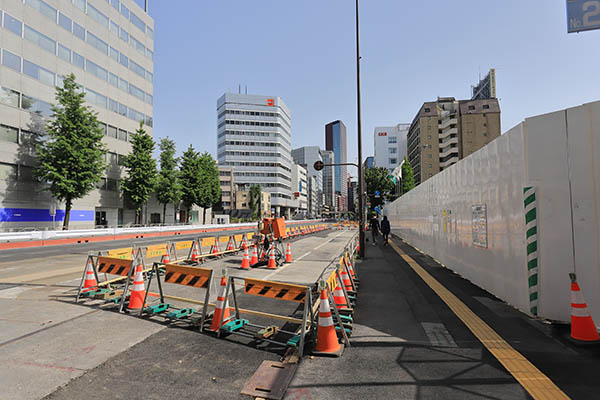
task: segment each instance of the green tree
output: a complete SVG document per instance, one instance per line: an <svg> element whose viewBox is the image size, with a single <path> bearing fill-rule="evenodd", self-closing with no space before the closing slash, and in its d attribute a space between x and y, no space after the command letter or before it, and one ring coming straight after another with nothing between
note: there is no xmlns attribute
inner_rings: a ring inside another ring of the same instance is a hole
<svg viewBox="0 0 600 400"><path fill-rule="evenodd" d="M210 153L206 152L199 156L200 169L202 177L201 182L201 190L198 204L203 208L203 224L206 224L206 210L219 202L221 198L221 191L218 167L215 160L212 157Z"/></svg>
<svg viewBox="0 0 600 400"><path fill-rule="evenodd" d="M261 208L262 190L260 185L250 185L249 195L250 199L249 200L250 208L252 212L252 219L260 219L262 207Z"/></svg>
<svg viewBox="0 0 600 400"><path fill-rule="evenodd" d="M186 222L190 221L190 212L193 206L200 203L202 180L200 157L199 153L195 151L191 144L183 154L180 165L179 176L182 190L182 194L181 198L187 211L186 216Z"/></svg>
<svg viewBox="0 0 600 400"><path fill-rule="evenodd" d="M182 190L179 180L179 174L177 167L179 159L175 157L175 142L167 137L162 139L159 145L161 151L160 158L160 169L157 182L156 193L158 202L163 205L163 224L166 223L166 208L168 204L177 204L181 200Z"/></svg>
<svg viewBox="0 0 600 400"><path fill-rule="evenodd" d="M40 180L48 183L48 190L56 200L65 201L65 215L63 225L64 230L68 229L73 200L83 197L96 187L97 183L101 181L106 165L104 161L106 150L102 142L103 132L97 119L97 114L84 105L84 93L76 82L74 74L70 74L64 78L62 87L56 87L56 99L58 104L52 107L52 118L46 124L47 139L37 146L37 151L39 163L35 173Z"/></svg>
<svg viewBox="0 0 600 400"><path fill-rule="evenodd" d="M141 224L141 210L143 206L147 201L156 185L157 177L157 169L156 162L152 156L155 146L154 140L145 131L140 121L140 126L136 132L132 135L132 151L124 159L124 166L127 172L127 176L121 180L121 189L125 197L136 210L136 215L135 224Z"/></svg>
<svg viewBox="0 0 600 400"><path fill-rule="evenodd" d="M376 206L384 203L385 196L389 199L393 198L394 194L394 184L389 177L389 172L386 168L378 167L365 169L365 179L368 197L371 204L372 209ZM379 197L375 197L375 192L377 191L381 192Z"/></svg>
<svg viewBox="0 0 600 400"><path fill-rule="evenodd" d="M405 157L404 162L402 166L402 194L406 193L411 190L415 187L415 183L414 179L413 170L407 157Z"/></svg>

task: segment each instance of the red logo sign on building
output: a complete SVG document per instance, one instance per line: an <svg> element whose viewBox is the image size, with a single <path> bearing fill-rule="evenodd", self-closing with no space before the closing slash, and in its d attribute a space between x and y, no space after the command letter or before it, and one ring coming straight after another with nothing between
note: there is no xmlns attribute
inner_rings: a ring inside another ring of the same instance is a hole
<svg viewBox="0 0 600 400"><path fill-rule="evenodd" d="M387 136L387 132L380 132L379 131L378 136Z"/></svg>
<svg viewBox="0 0 600 400"><path fill-rule="evenodd" d="M267 106L274 106L274 99L267 99Z"/></svg>

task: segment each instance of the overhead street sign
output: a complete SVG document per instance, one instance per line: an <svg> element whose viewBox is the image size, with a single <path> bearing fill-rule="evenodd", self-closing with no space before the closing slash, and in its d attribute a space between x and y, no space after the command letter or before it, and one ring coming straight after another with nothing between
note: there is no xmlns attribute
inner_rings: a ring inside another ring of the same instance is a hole
<svg viewBox="0 0 600 400"><path fill-rule="evenodd" d="M600 0L567 0L567 19L568 33L580 32L589 30L600 29Z"/></svg>

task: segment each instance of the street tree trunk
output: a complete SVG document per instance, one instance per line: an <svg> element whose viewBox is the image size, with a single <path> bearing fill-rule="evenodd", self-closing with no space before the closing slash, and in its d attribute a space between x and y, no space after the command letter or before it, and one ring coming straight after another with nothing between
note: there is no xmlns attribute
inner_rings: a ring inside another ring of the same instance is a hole
<svg viewBox="0 0 600 400"><path fill-rule="evenodd" d="M63 223L63 230L68 230L69 226L71 207L72 209L72 199L68 198L64 200L66 200L65 209L65 215Z"/></svg>
<svg viewBox="0 0 600 400"><path fill-rule="evenodd" d="M205 225L206 221L205 223L206 219L206 209L207 208L203 207L203 225Z"/></svg>
<svg viewBox="0 0 600 400"><path fill-rule="evenodd" d="M166 212L167 204L165 204L167 203L163 204L163 225L167 224L166 223Z"/></svg>

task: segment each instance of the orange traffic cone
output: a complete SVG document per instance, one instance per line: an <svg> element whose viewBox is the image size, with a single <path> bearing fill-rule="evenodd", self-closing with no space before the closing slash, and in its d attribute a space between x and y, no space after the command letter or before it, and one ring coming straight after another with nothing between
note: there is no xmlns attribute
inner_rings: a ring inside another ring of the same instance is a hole
<svg viewBox="0 0 600 400"><path fill-rule="evenodd" d="M343 291L343 290L338 283L333 293L333 299L335 304L338 309L343 308L349 308L349 306L346 301Z"/></svg>
<svg viewBox="0 0 600 400"><path fill-rule="evenodd" d="M226 290L227 280L226 276L222 276L221 280L214 313L213 312L212 322L209 330L216 332L221 328L219 324L221 320L226 321L231 314L231 310L228 306L228 299L224 296L226 296Z"/></svg>
<svg viewBox="0 0 600 400"><path fill-rule="evenodd" d="M352 279L356 279L356 276L353 265L352 265L350 257L347 254L345 257L346 264L348 267L349 272L350 270L350 274L352 278Z"/></svg>
<svg viewBox="0 0 600 400"><path fill-rule="evenodd" d="M250 262L249 257L248 250L247 247L244 251L243 259L242 260L241 269L246 269L244 270L250 269Z"/></svg>
<svg viewBox="0 0 600 400"><path fill-rule="evenodd" d="M199 258L197 246L197 242L193 240L192 247L191 262L198 262L199 260Z"/></svg>
<svg viewBox="0 0 600 400"><path fill-rule="evenodd" d="M214 255L218 255L219 252L218 247L218 238L215 239L215 244L213 245L211 254Z"/></svg>
<svg viewBox="0 0 600 400"><path fill-rule="evenodd" d="M231 237L230 237L227 248L227 251L232 251L234 250L233 241Z"/></svg>
<svg viewBox="0 0 600 400"><path fill-rule="evenodd" d="M82 292L86 292L97 286L97 282L95 276L93 268L92 263L91 257L88 257L86 268L84 281L83 288Z"/></svg>
<svg viewBox="0 0 600 400"><path fill-rule="evenodd" d="M241 245L241 249L244 250L246 250L248 247L246 240L246 239L247 238L243 237Z"/></svg>
<svg viewBox="0 0 600 400"><path fill-rule="evenodd" d="M133 282L133 284L130 289L131 290L129 303L128 305L128 309L139 309L143 307L144 303L145 291L143 274L142 269L142 265L138 264L136 268L135 276Z"/></svg>
<svg viewBox="0 0 600 400"><path fill-rule="evenodd" d="M576 275L572 273L569 275L571 279L571 338L575 340L588 343L600 341L600 336L597 331L596 327L589 312L581 290L576 280Z"/></svg>
<svg viewBox="0 0 600 400"><path fill-rule="evenodd" d="M275 258L275 254L274 249L272 244L271 247L269 250L269 258L267 268L270 269L276 269L277 267Z"/></svg>
<svg viewBox="0 0 600 400"><path fill-rule="evenodd" d="M286 256L286 263L291 263L292 261L291 247L289 242L287 243Z"/></svg>
<svg viewBox="0 0 600 400"><path fill-rule="evenodd" d="M250 261L250 265L254 265L254 264L258 263L258 258L257 247L255 244L253 247L252 255Z"/></svg>
<svg viewBox="0 0 600 400"><path fill-rule="evenodd" d="M313 353L319 355L340 356L343 350L343 346L338 341L327 296L324 282L320 281L320 287L321 291L320 296L319 314L317 332L317 341Z"/></svg>
<svg viewBox="0 0 600 400"><path fill-rule="evenodd" d="M162 261L163 263L168 264L170 263L169 246L167 243L166 248L166 252L164 256L163 254Z"/></svg>
<svg viewBox="0 0 600 400"><path fill-rule="evenodd" d="M342 267L341 269L341 273L340 273L343 285L344 285L347 291L353 291L353 287L347 272L345 268Z"/></svg>

